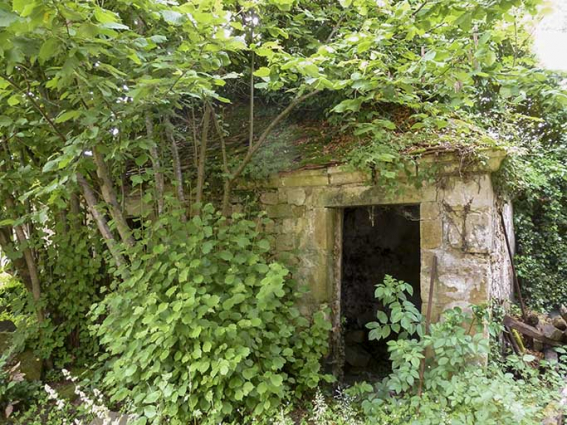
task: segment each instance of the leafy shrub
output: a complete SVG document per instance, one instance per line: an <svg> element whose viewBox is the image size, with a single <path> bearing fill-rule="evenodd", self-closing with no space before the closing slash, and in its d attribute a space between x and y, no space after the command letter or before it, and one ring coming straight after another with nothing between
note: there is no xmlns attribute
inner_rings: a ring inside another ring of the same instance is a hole
<svg viewBox="0 0 567 425"><path fill-rule="evenodd" d="M17 279L8 274L0 272L0 320L9 320L18 325L18 322L24 318L20 316L21 309L20 302L26 295L26 291L22 283Z"/></svg>
<svg viewBox="0 0 567 425"><path fill-rule="evenodd" d="M445 311L439 321L431 325L429 334L417 339L411 338L410 332L401 332L399 339L388 342L393 373L375 386L364 383L349 389L349 393L358 397L365 423L376 423L392 425L413 424L431 425L448 424L540 424L548 412L545 407L558 400L563 379L553 368L546 368L544 373L527 365L524 361L513 356L504 364L498 364L492 361L484 368L489 352L488 338L482 333L486 330L491 334L497 334L502 325L490 323L487 309L475 307L472 315L463 313L459 308ZM390 311L389 316L382 312L378 313L379 322L369 325L381 337L380 330L388 326L393 329L416 329L419 334L423 326L421 314L417 319L414 306L406 305L404 292L412 287L387 276L383 284L377 285L376 295ZM423 396L419 397L416 391L419 374L420 363L427 351Z"/></svg>
<svg viewBox="0 0 567 425"><path fill-rule="evenodd" d="M42 358L52 358L56 366L62 367L72 362L82 364L88 361L98 350L98 344L89 331L88 326L89 322L87 316L92 304L100 299L100 289L103 284L103 258L100 238L87 228L76 228L71 232L62 230L66 223L53 223L54 233L49 236L50 244L44 252L45 257L41 263L45 267L43 284L44 300L49 316L43 325L41 342L37 339L37 350Z"/></svg>
<svg viewBox="0 0 567 425"><path fill-rule="evenodd" d="M101 246L100 240L90 229L77 227L73 232L63 230L65 224L48 221L46 225L50 230L42 234L42 240L49 241L47 249L37 251L41 257L39 262L42 281L42 304L48 313L40 327L36 320L34 304L31 294L19 280L8 275L4 278L0 276L0 320L11 320L17 325L17 331L15 337L21 347L26 346L33 349L40 358L45 359L51 358L57 366L61 367L73 361L83 363L97 352L97 341L93 338L88 329L89 322L87 317L91 304L99 299L99 293L103 280Z"/></svg>
<svg viewBox="0 0 567 425"><path fill-rule="evenodd" d="M567 268L564 264L564 260L567 256L567 244L565 240L567 233L567 170L566 162L567 153L564 149L547 150L544 154L533 154L528 158L521 157L509 162L507 169L514 168L515 183L512 189L517 194L514 204L515 215L514 220L518 250L516 257L517 269L522 282L526 297L532 307L540 310L554 308L561 304L567 304Z"/></svg>
<svg viewBox="0 0 567 425"><path fill-rule="evenodd" d="M296 306L299 295L285 267L268 259L270 243L259 234L256 223L234 215L229 224L208 205L201 214L184 223L173 215L166 215L150 226L139 231L139 247L129 254L133 262L115 283L116 290L95 307L93 316L103 321L94 328L107 352L101 359L107 361L108 370L103 380L114 400L131 402L135 412L143 415L142 422L187 423L194 420L207 424L238 418L239 423L269 411L291 396L291 387L297 397L318 385L321 378L320 361L327 348L327 339L330 326L322 312L315 313L312 322L301 316Z"/></svg>

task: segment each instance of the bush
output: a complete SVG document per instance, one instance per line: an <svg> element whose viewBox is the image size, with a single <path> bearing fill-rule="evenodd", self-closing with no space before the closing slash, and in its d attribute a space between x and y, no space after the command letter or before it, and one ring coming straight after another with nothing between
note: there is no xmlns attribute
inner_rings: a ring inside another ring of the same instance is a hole
<svg viewBox="0 0 567 425"><path fill-rule="evenodd" d="M200 215L184 223L174 215L163 217L148 228L139 229L140 248L129 254L133 260L127 271L122 270L115 284L117 289L96 306L92 315L103 322L93 327L107 352L100 360L106 360L108 369L104 381L114 400L131 403L134 412L143 416L141 422L189 423L195 420L207 424L236 419L240 423L270 411L292 396L300 397L305 391L316 387L321 379L320 361L326 350L330 325L323 312L315 313L312 322L301 316L296 306L299 295L286 267L269 260L270 243L257 231L257 223L233 215L230 225L208 205Z"/></svg>
<svg viewBox="0 0 567 425"><path fill-rule="evenodd" d="M383 312L378 313L379 322L368 324L380 337L382 329L391 328L398 332L402 330L399 338L388 342L393 373L373 388L370 384L357 385L350 390L350 394L358 395L366 422L393 425L419 424L424 425L455 424L481 424L491 425L540 424L549 412L545 409L560 398L560 390L565 381L553 368L547 368L543 373L514 356L510 356L504 365L489 360L488 366L483 366L490 354L489 340L485 333L495 337L502 331L501 324L492 322L488 309L477 306L473 307L473 314L464 313L458 308L445 311L438 322L431 325L429 335L423 335L423 319L407 301L404 293L412 289L410 285L386 276L384 283L377 285L376 296L388 309L389 315ZM430 354L425 362L422 397L417 392L420 364L426 352ZM413 329L422 337L418 339L411 337ZM536 357L530 356L525 361L533 361Z"/></svg>
<svg viewBox="0 0 567 425"><path fill-rule="evenodd" d="M524 295L531 308L542 311L556 308L562 304L567 304L567 271L564 260L567 255L567 208L567 150L562 147L540 147L530 149L529 154L512 156L506 160L497 175L497 189L514 199L514 221L517 250L515 258L517 271L521 281Z"/></svg>

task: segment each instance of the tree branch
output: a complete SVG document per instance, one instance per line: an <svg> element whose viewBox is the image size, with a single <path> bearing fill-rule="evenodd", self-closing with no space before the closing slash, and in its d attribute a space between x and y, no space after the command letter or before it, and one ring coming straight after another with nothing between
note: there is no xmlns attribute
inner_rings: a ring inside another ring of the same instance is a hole
<svg viewBox="0 0 567 425"><path fill-rule="evenodd" d="M165 133L170 143L172 155L174 171L176 182L177 196L179 201L181 205L185 206L185 198L183 184L183 177L180 160L178 147L174 135L173 130L173 126L168 116L166 116L164 120L165 128ZM186 222L186 217L183 213L182 219Z"/></svg>
<svg viewBox="0 0 567 425"><path fill-rule="evenodd" d="M110 173L102 155L95 146L92 150L97 174L102 183L101 187L101 191L104 201L109 205L110 213L122 240L128 247L134 247L135 241L131 234L131 230L125 219L117 199Z"/></svg>
<svg viewBox="0 0 567 425"><path fill-rule="evenodd" d="M204 115L201 139L201 143L198 164L197 176L196 197L196 203L199 204L203 201L203 194L205 179L205 174L206 154L210 121L211 110L207 103L205 105L205 111Z"/></svg>
<svg viewBox="0 0 567 425"><path fill-rule="evenodd" d="M15 88L20 92L25 95L35 108L43 117L49 124L55 132L58 137L65 143L67 142L66 136L62 133L51 119L47 114L37 102L30 93L24 90L16 83L12 79L5 75L0 74L0 76L7 81Z"/></svg>
<svg viewBox="0 0 567 425"><path fill-rule="evenodd" d="M159 153L156 146L152 145L150 148L150 153L154 175L155 182L156 186L156 195L158 207L158 216L162 214L164 210L164 190L165 184L163 175L161 171L161 166L159 157ZM153 118L151 112L146 112L145 117L145 121L147 133L148 138L154 141L154 137Z"/></svg>
<svg viewBox="0 0 567 425"><path fill-rule="evenodd" d="M98 201L94 192L82 174L77 173L77 180L82 190L84 196L87 203L88 209L94 220L106 244L118 267L126 264L124 258L119 251L116 241L105 218L97 208Z"/></svg>
<svg viewBox="0 0 567 425"><path fill-rule="evenodd" d="M249 114L249 149L251 149L253 144L254 132L254 97L255 93L254 88L254 78L255 60L255 56L254 51L251 52L250 69L250 91ZM253 32L253 28L251 31Z"/></svg>
<svg viewBox="0 0 567 425"><path fill-rule="evenodd" d="M250 148L238 167L231 175L229 172L225 178L222 206L222 211L225 216L229 214L229 210L230 194L234 181L240 176L255 154L265 142L270 134L277 126L283 120L300 104L311 97L321 92L321 90L315 90L296 98L274 119L262 133L255 144Z"/></svg>
<svg viewBox="0 0 567 425"><path fill-rule="evenodd" d="M27 266L26 262L23 257L11 258L8 255L10 262L18 276L22 281L29 292L32 292L32 285L31 280ZM16 252L12 238L12 232L5 228L0 228L0 247L5 254L11 252Z"/></svg>
<svg viewBox="0 0 567 425"><path fill-rule="evenodd" d="M316 90L301 96L295 99L272 121L259 137L257 141L248 152L238 168L236 170L230 177L230 180L233 181L238 178L250 161L257 150L263 145L267 138L280 122L288 116L293 110L297 106L309 98L321 92L321 90Z"/></svg>
<svg viewBox="0 0 567 425"><path fill-rule="evenodd" d="M34 300L37 317L39 323L42 323L44 319L44 315L43 310L40 306L41 292L41 285L38 271L36 263L29 245L28 239L21 225L15 225L14 229L19 244L28 270L32 289L32 295ZM10 194L5 200L6 205L9 209L16 210L15 202Z"/></svg>

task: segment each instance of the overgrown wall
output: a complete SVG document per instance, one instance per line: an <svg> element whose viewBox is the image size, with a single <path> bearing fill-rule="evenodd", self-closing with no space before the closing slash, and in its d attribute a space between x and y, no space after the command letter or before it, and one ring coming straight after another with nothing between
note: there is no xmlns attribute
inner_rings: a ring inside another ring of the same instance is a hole
<svg viewBox="0 0 567 425"><path fill-rule="evenodd" d="M503 210L509 233L513 239L511 207L496 198L491 179L491 173L497 170L503 157L501 152L492 153L482 166L466 173L459 169L457 160L449 159L439 172L437 181L417 189L400 178L399 189L395 195L389 194L378 184L372 183L369 176L340 167L298 171L274 177L261 185L260 204L274 222L266 230L275 237L276 251L281 258L296 267L295 276L298 281L308 285L310 290L303 303L304 310L312 310L322 303L330 304L337 311L337 296L340 289L340 269L342 218L342 208L356 206L398 204L419 204L421 219L421 295L424 311L427 307L432 259L434 253L439 259L433 301L433 311L437 314L444 309L457 306L465 308L471 304L483 304L494 298L508 300L512 293L511 272L498 209Z"/></svg>

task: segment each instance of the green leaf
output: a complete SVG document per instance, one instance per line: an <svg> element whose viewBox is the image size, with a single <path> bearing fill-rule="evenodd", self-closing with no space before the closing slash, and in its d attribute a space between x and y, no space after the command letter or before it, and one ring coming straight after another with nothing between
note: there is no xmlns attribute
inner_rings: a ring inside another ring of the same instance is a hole
<svg viewBox="0 0 567 425"><path fill-rule="evenodd" d="M149 156L146 154L141 154L141 155L135 158L135 162L138 167L142 167L149 159Z"/></svg>
<svg viewBox="0 0 567 425"><path fill-rule="evenodd" d="M6 127L12 124L13 122L11 118L7 116L3 115L0 115L0 127Z"/></svg>
<svg viewBox="0 0 567 425"><path fill-rule="evenodd" d="M12 10L16 12L21 13L25 8L29 3L30 5L30 0L13 0L12 3Z"/></svg>
<svg viewBox="0 0 567 425"><path fill-rule="evenodd" d="M136 371L137 369L137 365L135 364L130 364L124 371L124 375L125 377L129 377L133 375Z"/></svg>
<svg viewBox="0 0 567 425"><path fill-rule="evenodd" d="M62 123L72 119L74 119L80 116L81 116L82 111L68 111L64 112L58 116L55 120L55 123Z"/></svg>
<svg viewBox="0 0 567 425"><path fill-rule="evenodd" d="M108 29L125 30L129 29L129 27L121 23L115 22L110 22L106 23L100 25L102 26L100 27Z"/></svg>
<svg viewBox="0 0 567 425"><path fill-rule="evenodd" d="M160 12L164 20L169 23L173 25L179 25L183 24L184 20L184 16L180 13L172 10L164 10Z"/></svg>
<svg viewBox="0 0 567 425"><path fill-rule="evenodd" d="M154 418L157 414L156 407L152 405L148 406L147 405L144 409L144 416L150 419Z"/></svg>
<svg viewBox="0 0 567 425"><path fill-rule="evenodd" d="M119 21L117 16L116 14L112 12L99 7L95 7L94 14L95 19L102 24L104 24L115 23Z"/></svg>
<svg viewBox="0 0 567 425"><path fill-rule="evenodd" d="M179 274L179 282L182 283L186 282L188 278L189 268L185 268L181 270Z"/></svg>
<svg viewBox="0 0 567 425"><path fill-rule="evenodd" d="M44 42L39 52L39 58L42 63L54 56L58 52L61 41L55 38L50 38Z"/></svg>
<svg viewBox="0 0 567 425"><path fill-rule="evenodd" d="M254 72L254 76L261 77L267 77L269 76L271 71L269 68L265 67L261 67Z"/></svg>
<svg viewBox="0 0 567 425"><path fill-rule="evenodd" d="M6 27L10 26L13 22L15 22L20 19L19 18L16 14L0 9L0 28L2 27Z"/></svg>
<svg viewBox="0 0 567 425"><path fill-rule="evenodd" d="M146 404L150 404L155 402L160 398L161 394L161 392L159 391L155 391L149 394L148 394L144 400L145 405Z"/></svg>
<svg viewBox="0 0 567 425"><path fill-rule="evenodd" d="M8 100L8 105L11 106L15 106L19 104L20 104L20 97L17 95L12 95Z"/></svg>

